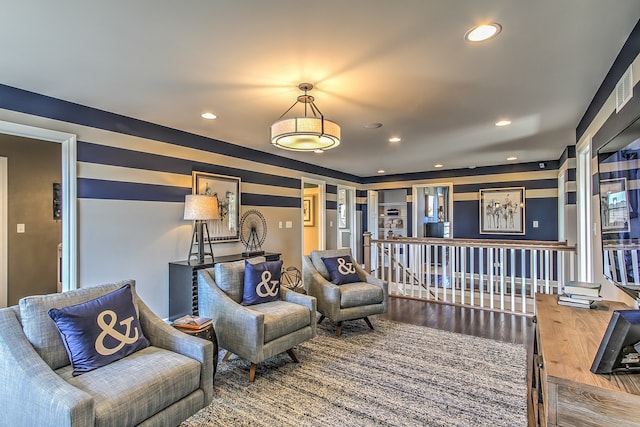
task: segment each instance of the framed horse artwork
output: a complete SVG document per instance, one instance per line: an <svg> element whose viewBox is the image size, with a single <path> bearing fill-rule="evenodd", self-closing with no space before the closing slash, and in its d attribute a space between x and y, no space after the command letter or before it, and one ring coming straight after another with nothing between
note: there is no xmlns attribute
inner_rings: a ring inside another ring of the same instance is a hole
<svg viewBox="0 0 640 427"><path fill-rule="evenodd" d="M480 189L479 203L480 219L480 234L517 234L521 235L525 234L525 187L511 187L508 188Z"/></svg>

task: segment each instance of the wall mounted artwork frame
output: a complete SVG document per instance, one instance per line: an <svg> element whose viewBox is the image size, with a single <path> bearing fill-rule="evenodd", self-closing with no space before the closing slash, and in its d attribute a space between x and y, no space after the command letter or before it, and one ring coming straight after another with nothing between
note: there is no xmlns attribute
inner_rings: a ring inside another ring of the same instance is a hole
<svg viewBox="0 0 640 427"><path fill-rule="evenodd" d="M305 227L314 227L315 209L315 196L303 196L303 223Z"/></svg>
<svg viewBox="0 0 640 427"><path fill-rule="evenodd" d="M521 235L525 234L525 187L510 187L505 188L480 189L479 193L480 234L508 234Z"/></svg>
<svg viewBox="0 0 640 427"><path fill-rule="evenodd" d="M601 223L602 233L618 233L630 231L630 219L626 177L621 178L601 180L599 189L600 193Z"/></svg>
<svg viewBox="0 0 640 427"><path fill-rule="evenodd" d="M218 204L220 219L207 221L211 243L219 243L240 241L239 220L240 209L241 205L240 200L241 195L240 190L241 179L238 177L227 176L203 172L192 171L192 193L197 194L215 196L218 198Z"/></svg>

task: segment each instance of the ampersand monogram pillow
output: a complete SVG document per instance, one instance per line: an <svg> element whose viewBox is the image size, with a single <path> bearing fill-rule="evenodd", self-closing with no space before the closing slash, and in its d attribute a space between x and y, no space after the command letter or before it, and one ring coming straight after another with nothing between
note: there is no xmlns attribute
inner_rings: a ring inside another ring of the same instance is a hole
<svg viewBox="0 0 640 427"><path fill-rule="evenodd" d="M277 261L268 261L256 264L252 264L247 261L245 265L244 286L242 305L251 305L274 301L279 299L280 282L283 260Z"/></svg>
<svg viewBox="0 0 640 427"><path fill-rule="evenodd" d="M331 278L331 282L337 285L359 282L362 281L357 273L355 266L351 257L347 255L343 256L328 258L321 258L326 267Z"/></svg>
<svg viewBox="0 0 640 427"><path fill-rule="evenodd" d="M50 309L48 313L55 323L63 341L73 368L73 375L76 376L116 361L148 346L149 342L144 335L133 303L131 287L128 283L121 288L103 296L83 303L66 307L60 309L54 308Z"/></svg>

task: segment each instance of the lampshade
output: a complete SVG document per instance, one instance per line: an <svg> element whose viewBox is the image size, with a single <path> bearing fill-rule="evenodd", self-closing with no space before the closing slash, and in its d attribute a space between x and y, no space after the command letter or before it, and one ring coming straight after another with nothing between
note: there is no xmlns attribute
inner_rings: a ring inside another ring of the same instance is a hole
<svg viewBox="0 0 640 427"><path fill-rule="evenodd" d="M192 195L185 195L184 220L206 220L219 219L218 200L216 196L202 195Z"/></svg>
<svg viewBox="0 0 640 427"><path fill-rule="evenodd" d="M309 83L301 83L298 87L306 93L304 95L298 96L297 100L271 127L271 141L273 145L279 148L296 151L322 151L337 147L340 143L340 127L337 123L325 119L323 115L314 103L314 97L306 94L314 86ZM302 103L305 105L304 110L304 117L282 119L297 103ZM307 109L311 110L314 116L307 116Z"/></svg>

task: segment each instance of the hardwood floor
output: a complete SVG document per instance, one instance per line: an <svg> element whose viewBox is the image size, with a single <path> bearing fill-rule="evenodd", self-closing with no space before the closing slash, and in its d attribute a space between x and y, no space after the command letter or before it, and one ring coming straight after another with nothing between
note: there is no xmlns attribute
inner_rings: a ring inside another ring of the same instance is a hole
<svg viewBox="0 0 640 427"><path fill-rule="evenodd" d="M532 318L513 314L502 313L466 307L448 305L435 302L396 297L390 296L387 314L373 316L372 319L380 318L429 327L516 344L523 344L527 351L527 366L530 366L533 349L533 338L535 331ZM527 398L528 408L528 426L535 426L530 394ZM530 391L532 378L528 368L527 377L527 386Z"/></svg>
<svg viewBox="0 0 640 427"><path fill-rule="evenodd" d="M430 301L417 300L391 296L389 300L388 313L373 317L430 327L470 335L528 346L533 340L534 327L531 318L517 315L458 306L448 305Z"/></svg>

